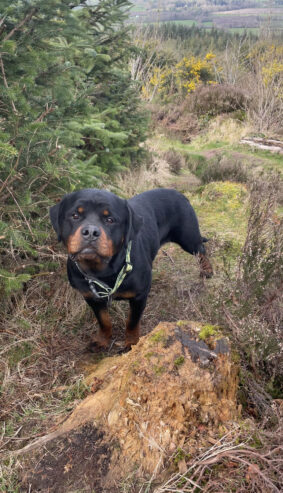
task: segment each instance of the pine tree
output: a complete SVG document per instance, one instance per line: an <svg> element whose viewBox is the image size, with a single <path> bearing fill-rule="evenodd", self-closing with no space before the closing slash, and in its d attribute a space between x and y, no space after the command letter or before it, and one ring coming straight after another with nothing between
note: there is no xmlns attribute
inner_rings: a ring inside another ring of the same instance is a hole
<svg viewBox="0 0 283 493"><path fill-rule="evenodd" d="M124 24L130 4L129 0L104 0L89 6L87 0L2 0L2 18L0 28L0 73L2 77L2 95L0 105L0 183L1 205L0 238L3 253L7 245L23 256L36 255L35 245L41 244L47 234L46 219L47 207L54 199L77 187L102 186L109 173L122 169L138 159L141 153L140 142L145 136L146 120L139 107L138 93L129 77L128 60L131 50L128 31ZM13 275L8 274L6 285L13 286ZM8 262L9 256L2 255L2 261ZM0 271L0 284L6 275Z"/></svg>

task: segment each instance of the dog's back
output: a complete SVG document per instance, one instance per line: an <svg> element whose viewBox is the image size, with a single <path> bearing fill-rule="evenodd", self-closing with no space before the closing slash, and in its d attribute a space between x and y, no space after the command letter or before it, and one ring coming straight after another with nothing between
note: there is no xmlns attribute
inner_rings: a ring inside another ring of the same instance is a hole
<svg viewBox="0 0 283 493"><path fill-rule="evenodd" d="M152 248L154 242L154 257L161 245L167 242L174 242L180 245L186 251L192 254L202 253L204 240L200 233L198 221L195 213L189 201L185 196L173 189L155 189L139 194L128 201L135 212L143 217L143 225L139 233L139 237L149 242Z"/></svg>

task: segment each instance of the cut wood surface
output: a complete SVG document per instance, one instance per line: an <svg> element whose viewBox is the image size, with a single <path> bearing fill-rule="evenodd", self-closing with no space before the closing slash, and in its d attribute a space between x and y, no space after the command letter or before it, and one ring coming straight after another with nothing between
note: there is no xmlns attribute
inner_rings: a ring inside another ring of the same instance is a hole
<svg viewBox="0 0 283 493"><path fill-rule="evenodd" d="M244 144L264 150L268 150L272 152L274 152L283 153L283 142L279 140L255 137L253 138L245 138L241 139L240 144Z"/></svg>

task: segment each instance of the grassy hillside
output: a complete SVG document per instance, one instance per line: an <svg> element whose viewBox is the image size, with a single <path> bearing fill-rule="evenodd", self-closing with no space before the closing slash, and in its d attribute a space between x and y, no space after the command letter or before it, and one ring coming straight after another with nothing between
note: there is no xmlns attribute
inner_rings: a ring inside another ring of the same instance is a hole
<svg viewBox="0 0 283 493"><path fill-rule="evenodd" d="M107 350L90 353L87 349L97 325L92 313L80 295L70 287L66 273L66 253L57 241L48 218L48 208L67 191L92 185L110 189L125 199L154 187L172 187L185 194L197 212L202 234L208 238L207 249L215 274L210 280L200 278L198 260L173 244L162 245L153 265L153 282L142 324L142 334L147 334L161 321L196 320L205 327L204 338L218 331L229 337L240 372L238 408L242 418L229 431L220 424L215 438L202 424L192 437L174 445L161 476L136 479L136 471L117 486L115 493L196 492L195 481L206 492L279 493L282 482L280 411L282 404L282 256L282 154L253 149L239 142L246 136L275 137L282 142L283 100L283 49L279 38L229 38L229 42L219 43L218 31L206 37L196 30L173 31L168 26L166 39L158 30L134 30L135 48L122 21L118 32L112 0L101 14L105 29L98 25L96 10L81 20L84 43L70 38L74 19L66 6L69 30L60 39L52 37L47 54L45 42L37 47L37 37L46 24L36 17L31 45L29 39L29 17L20 31L16 18L20 11L14 2L0 35L12 37L16 32L18 44L7 39L1 52L4 97L1 118L1 219L0 223L1 257L0 281L2 301L1 308L0 350L1 438L0 492L21 493L25 461L14 452L58 426L81 401L94 390L84 378L98 361L120 354L123 349L128 302L114 302L110 310L114 328L113 345ZM169 12L183 16L184 4L189 4L187 22L210 23L217 17L237 16L237 12L228 13L217 2L136 2L138 16L146 11L149 16L161 5ZM41 6L53 28L59 22L43 1ZM143 143L147 112L151 114L147 141ZM211 449L200 440L203 433L209 437ZM49 94L59 96L50 103ZM40 63L34 64L35 53ZM93 35L97 43L93 51ZM257 2L264 9L266 3Z"/></svg>
<svg viewBox="0 0 283 493"><path fill-rule="evenodd" d="M244 30L251 30L256 34L262 29L268 29L282 31L283 9L283 4L279 1L271 5L270 2L262 0L245 2L233 1L221 2L223 1L184 1L172 0L169 2L162 1L134 0L131 15L138 22L172 22L183 23L187 25L195 24L206 29L213 26L222 29L232 30L239 33Z"/></svg>

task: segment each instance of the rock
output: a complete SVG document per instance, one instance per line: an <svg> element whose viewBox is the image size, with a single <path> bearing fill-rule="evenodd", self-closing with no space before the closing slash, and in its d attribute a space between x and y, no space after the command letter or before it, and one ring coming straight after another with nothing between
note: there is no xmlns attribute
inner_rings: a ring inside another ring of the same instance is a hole
<svg viewBox="0 0 283 493"><path fill-rule="evenodd" d="M78 405L59 431L67 436L69 445L73 432L91 424L104 438L109 459L109 471L101 479L103 487L102 491L115 491L114 483L136 469L136 476L156 475L161 469L167 457L198 427L206 429L218 429L219 425L236 419L238 413L236 399L238 380L238 369L236 363L232 362L228 341L220 336L210 336L208 342L199 339L198 335L203 325L193 322L161 323L149 334L141 338L137 345L128 353L101 361L85 379L91 387L95 386L95 393L91 394ZM65 467L64 472L67 481L69 472ZM47 473L54 476L57 471ZM60 443L60 451L65 447ZM65 491L61 484L60 491ZM28 480L32 485L32 477Z"/></svg>

